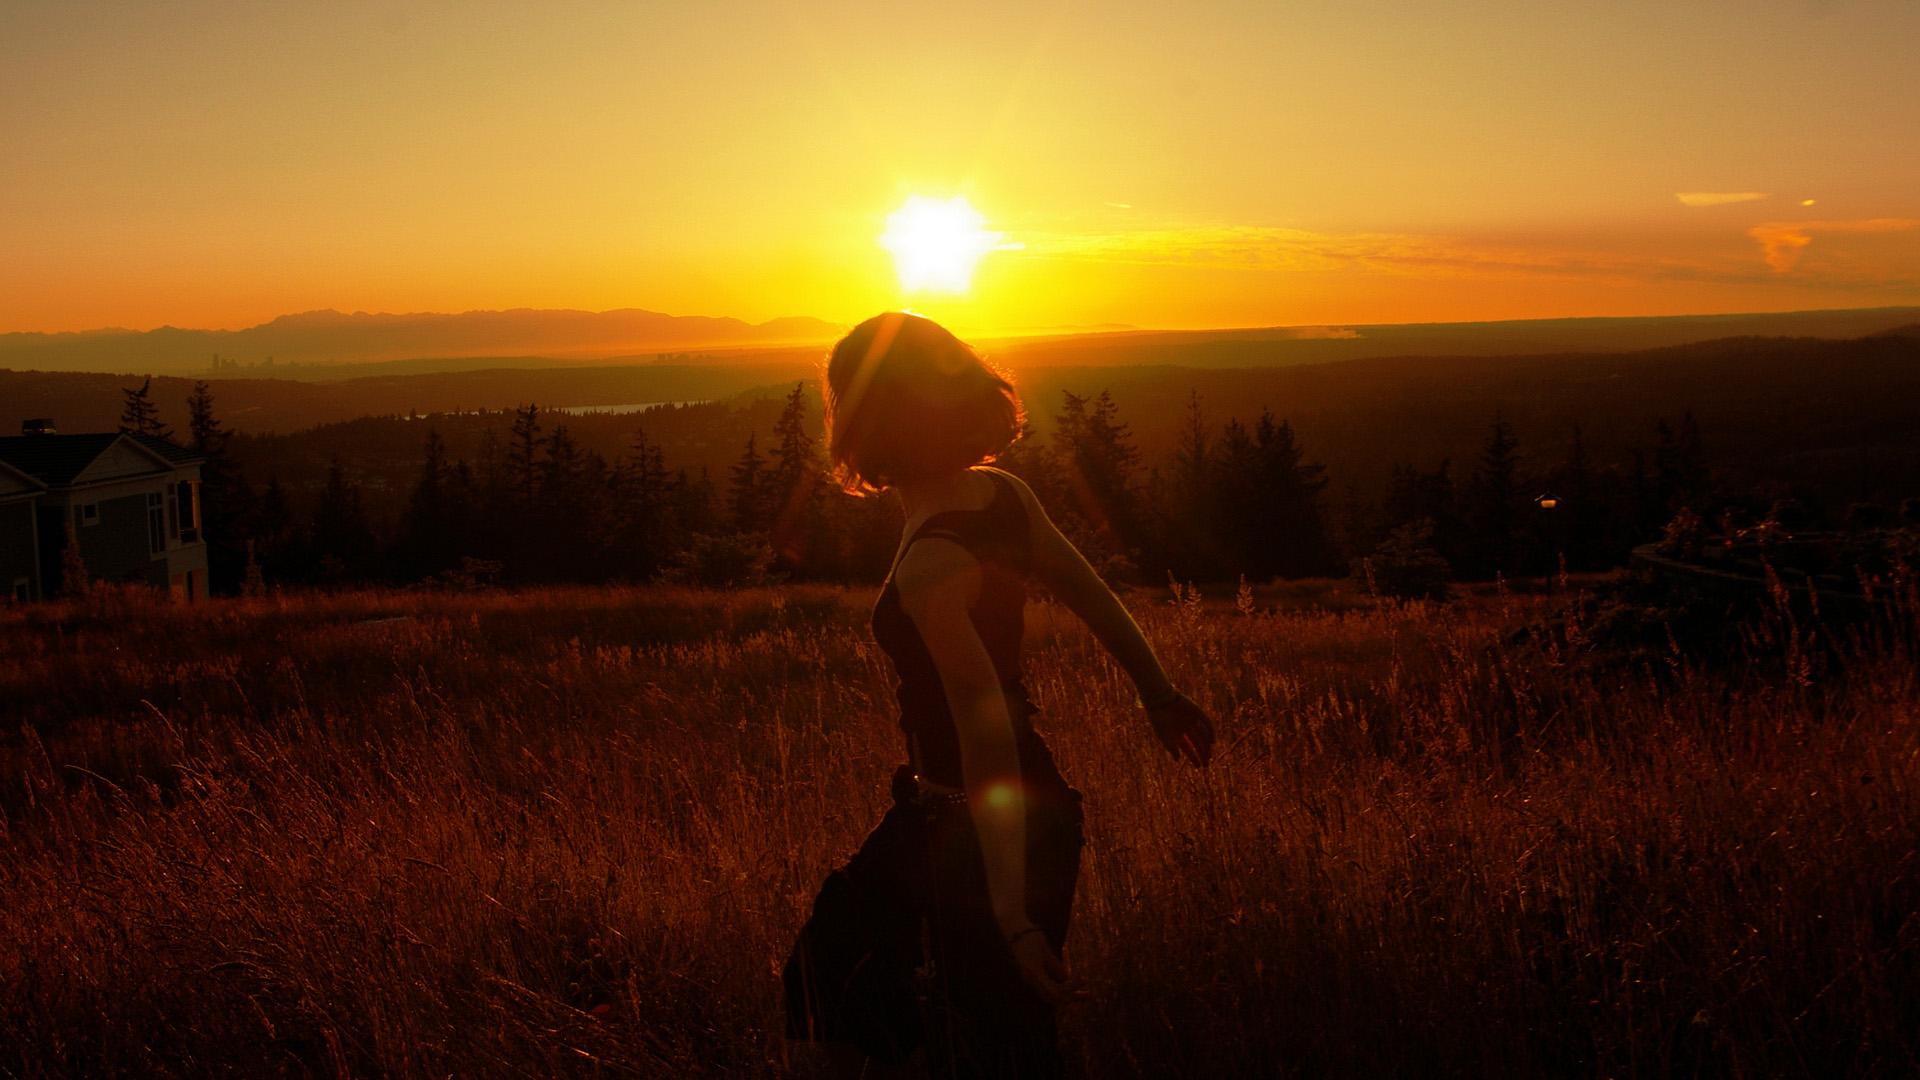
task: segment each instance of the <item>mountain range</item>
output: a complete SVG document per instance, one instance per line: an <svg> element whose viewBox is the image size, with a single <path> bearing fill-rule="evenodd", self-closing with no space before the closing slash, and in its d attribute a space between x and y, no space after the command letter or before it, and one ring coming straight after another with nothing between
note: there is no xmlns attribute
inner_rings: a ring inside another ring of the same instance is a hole
<svg viewBox="0 0 1920 1080"><path fill-rule="evenodd" d="M693 349L812 344L830 341L843 329L821 320L796 316L755 324L732 318L670 315L639 309L603 311L517 309L500 311L393 314L323 310L281 316L263 324L238 330L185 329L168 326L146 331L107 329L80 332L0 334L0 366L20 369L188 374L245 367L284 367L405 360L426 357L510 357L591 358Z"/></svg>
<svg viewBox="0 0 1920 1080"><path fill-rule="evenodd" d="M265 378L317 381L509 368L524 370L635 363L812 364L845 327L805 316L753 324L733 318L670 315L638 309L605 311L518 309L455 313L378 314L319 311L284 316L241 330L154 329L0 334L0 369ZM1627 352L1733 337L1857 338L1920 322L1920 306L1774 313L1518 320L1485 322L1276 327L1193 331L1077 328L1072 332L1013 334L972 338L998 362L1017 370L1054 366L1164 364L1195 368L1278 367L1384 357L1455 357ZM694 358L688 352L721 353Z"/></svg>

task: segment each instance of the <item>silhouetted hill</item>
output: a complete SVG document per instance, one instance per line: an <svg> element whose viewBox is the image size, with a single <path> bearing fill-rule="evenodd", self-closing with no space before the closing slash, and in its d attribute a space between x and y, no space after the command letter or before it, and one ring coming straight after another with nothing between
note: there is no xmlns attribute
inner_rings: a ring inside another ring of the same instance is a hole
<svg viewBox="0 0 1920 1080"><path fill-rule="evenodd" d="M1278 366L1397 356L1504 356L1576 352L1593 353L1643 350L1734 337L1785 337L1851 339L1920 323L1920 307L1780 312L1776 313L1527 320L1492 322L1322 326L1176 332L1143 331L990 341L982 343L997 359L1018 368L1060 364L1124 365L1130 363L1156 363L1198 367Z"/></svg>
<svg viewBox="0 0 1920 1080"><path fill-rule="evenodd" d="M1513 424L1529 465L1550 466L1563 459L1577 424L1595 462L1622 462L1636 449L1651 449L1653 422L1692 411L1703 430L1710 462L1738 490L1830 500L1894 500L1920 491L1920 335L1883 333L1845 341L1793 338L1733 338L1636 352L1490 357L1403 356L1265 369L1205 369L1139 366L1035 369L1021 384L1040 430L1049 429L1063 390L1085 395L1109 389L1147 458L1172 451L1191 391L1212 419L1255 419L1264 406L1291 423L1311 456L1328 464L1335 491L1350 483L1371 497L1396 461L1431 468L1451 458L1457 482L1469 475L1496 413Z"/></svg>
<svg viewBox="0 0 1920 1080"><path fill-rule="evenodd" d="M802 364L740 364L711 366L692 364L647 364L587 367L497 368L421 374L365 376L340 380L314 381L272 378L227 378L212 382L218 417L231 428L252 433L286 433L363 417L470 412L511 407L531 401L546 407L601 406L724 398L755 387L807 376L813 369ZM0 433L18 433L22 419L52 417L62 432L112 430L121 414L123 389L140 385L140 376L88 373L0 372ZM159 375L152 380L152 393L165 422L182 431L187 423L187 401L194 379Z"/></svg>
<svg viewBox="0 0 1920 1080"><path fill-rule="evenodd" d="M0 369L330 379L502 368L543 368L650 362L718 364L811 363L842 328L819 320L794 317L753 325L733 319L665 315L636 309L602 312L524 309L441 314L301 313L235 332L164 328L143 332L108 330L58 334L0 334ZM1178 364L1189 367L1272 367L1393 356L1500 356L1571 352L1621 352L1738 336L1854 338L1920 324L1920 307L1751 314L1534 320L1494 322L1279 327L1200 331L1098 331L982 339L978 342L1000 362L1021 369L1060 365Z"/></svg>
<svg viewBox="0 0 1920 1080"><path fill-rule="evenodd" d="M1527 470L1545 473L1563 459L1577 424L1595 465L1623 467L1635 450L1651 451L1656 420L1696 415L1710 464L1731 489L1765 498L1786 495L1843 506L1851 500L1897 501L1920 491L1920 335L1909 326L1850 340L1741 337L1628 353L1585 352L1518 356L1403 356L1274 367L1207 368L1140 363L1015 366L1024 397L1041 437L1051 430L1063 393L1111 393L1148 462L1160 461L1174 447L1190 394L1198 394L1209 421L1255 420L1264 407L1291 423L1310 457L1328 465L1334 501L1352 492L1375 499L1395 462L1430 469L1451 458L1456 480L1465 481L1496 414L1513 424ZM717 404L668 416L601 415L564 418L583 447L617 459L642 423L672 464L723 476L751 430L767 437L780 393L817 374L817 349L749 363L661 364L455 372L316 382L235 378L214 383L218 414L230 427L267 438L247 439L254 466L279 473L297 488L320 482L328 459L339 456L396 500L416 470L425 425L403 419L410 411L431 417L455 456L476 454L483 429L505 434L506 417L470 415L535 400L545 408L706 400ZM0 430L16 432L23 417L53 416L64 431L102 430L114 426L128 376L0 372ZM167 422L184 429L189 380L156 377L153 391Z"/></svg>
<svg viewBox="0 0 1920 1080"><path fill-rule="evenodd" d="M211 371L216 355L224 364L284 366L403 360L421 357L513 357L582 358L655 351L751 345L814 344L830 341L841 328L811 318L783 318L755 325L731 318L667 315L633 308L605 312L517 309L446 314L350 314L327 310L282 316L264 324L236 331L182 329L169 326L143 332L113 329L73 333L0 333L0 366L49 370L185 374ZM270 367L252 374L274 374Z"/></svg>

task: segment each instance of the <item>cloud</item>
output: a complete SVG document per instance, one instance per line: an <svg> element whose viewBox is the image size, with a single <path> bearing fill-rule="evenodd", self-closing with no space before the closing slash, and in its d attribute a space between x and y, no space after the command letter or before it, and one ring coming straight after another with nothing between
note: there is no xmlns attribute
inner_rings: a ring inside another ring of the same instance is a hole
<svg viewBox="0 0 1920 1080"><path fill-rule="evenodd" d="M1683 192L1675 194L1678 201L1687 207L1707 207L1764 200L1769 197L1767 193L1755 192Z"/></svg>
<svg viewBox="0 0 1920 1080"><path fill-rule="evenodd" d="M1093 234L1028 234L1028 256L1093 261L1298 272L1353 270L1400 274L1507 273L1611 274L1623 276L1683 276L1708 272L1706 268L1681 261L1608 252L1494 242L1449 236L1391 233L1328 233L1255 225L1147 229Z"/></svg>
<svg viewBox="0 0 1920 1080"><path fill-rule="evenodd" d="M1794 269L1804 251L1818 234L1868 234L1898 232L1920 229L1920 219L1896 218L1786 222L1765 222L1747 229L1748 235L1760 244L1763 260L1777 274L1784 274Z"/></svg>

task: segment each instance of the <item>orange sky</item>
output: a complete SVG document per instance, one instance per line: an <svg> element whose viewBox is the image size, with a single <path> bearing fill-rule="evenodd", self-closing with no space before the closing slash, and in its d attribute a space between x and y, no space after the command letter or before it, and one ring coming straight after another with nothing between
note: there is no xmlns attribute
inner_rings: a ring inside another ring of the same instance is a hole
<svg viewBox="0 0 1920 1080"><path fill-rule="evenodd" d="M760 319L803 313L843 322L904 304L978 331L1108 323L1185 327L1731 311L1920 304L1920 4L1912 0L1553 3L1018 3L1000 4L706 3L18 4L7 7L0 53L0 330L247 326L289 311L635 307ZM1018 249L987 255L966 297L904 295L877 237L889 212L914 194L965 194Z"/></svg>

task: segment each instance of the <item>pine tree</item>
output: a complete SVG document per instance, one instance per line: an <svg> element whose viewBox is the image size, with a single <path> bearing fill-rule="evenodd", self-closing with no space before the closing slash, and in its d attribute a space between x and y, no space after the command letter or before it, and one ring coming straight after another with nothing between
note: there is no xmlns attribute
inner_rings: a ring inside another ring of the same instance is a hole
<svg viewBox="0 0 1920 1080"><path fill-rule="evenodd" d="M769 524L766 520L765 507L766 480L764 476L764 459L758 452L756 446L757 433L750 433L744 451L731 470L730 505L733 527L740 532L764 532Z"/></svg>
<svg viewBox="0 0 1920 1080"><path fill-rule="evenodd" d="M1258 492L1250 506L1253 537L1263 541L1260 558L1253 560L1259 575L1295 578L1331 572L1336 561L1321 502L1327 482L1324 466L1306 461L1289 422L1276 422L1270 411L1264 411L1255 431L1255 447L1259 461Z"/></svg>
<svg viewBox="0 0 1920 1080"><path fill-rule="evenodd" d="M123 390L124 404L119 430L124 433L138 434L166 439L172 436L172 430L159 419L159 407L151 398L151 377L147 376L140 388Z"/></svg>
<svg viewBox="0 0 1920 1080"><path fill-rule="evenodd" d="M781 567L790 572L803 571L824 542L819 501L824 475L815 441L805 429L806 407L803 384L797 384L787 398L773 428L777 443L770 463L768 500L771 512L770 541Z"/></svg>
<svg viewBox="0 0 1920 1080"><path fill-rule="evenodd" d="M516 411L505 455L505 469L511 495L517 502L522 511L530 511L536 500L540 479L539 454L542 444L538 405L531 403Z"/></svg>
<svg viewBox="0 0 1920 1080"><path fill-rule="evenodd" d="M360 485L349 480L340 461L336 457L330 463L325 487L316 511L313 531L321 578L329 584L342 584L363 580L369 575L376 544L365 515Z"/></svg>
<svg viewBox="0 0 1920 1080"><path fill-rule="evenodd" d="M425 444L425 458L404 516L400 552L404 571L411 576L420 577L435 573L452 565L455 557L448 485L449 477L444 441L436 429L430 429Z"/></svg>
<svg viewBox="0 0 1920 1080"><path fill-rule="evenodd" d="M1452 478L1450 459L1443 459L1434 471L1427 473L1403 463L1394 465L1387 494L1382 507L1383 526L1389 531L1424 520L1431 525L1427 535L1432 545L1455 568L1466 565L1469 558L1468 545Z"/></svg>
<svg viewBox="0 0 1920 1080"><path fill-rule="evenodd" d="M1492 424L1470 487L1470 523L1474 548L1474 569L1486 576L1518 570L1521 556L1520 503L1524 497L1520 490L1518 443L1510 425L1498 414Z"/></svg>
<svg viewBox="0 0 1920 1080"><path fill-rule="evenodd" d="M546 456L539 469L539 492L544 505L552 508L556 518L563 523L568 522L582 496L581 489L587 462L565 424L557 426L545 442Z"/></svg>
<svg viewBox="0 0 1920 1080"><path fill-rule="evenodd" d="M1204 489L1211 482L1212 440L1198 393L1191 390L1187 413L1174 454L1174 478L1177 483L1197 491Z"/></svg>
<svg viewBox="0 0 1920 1080"><path fill-rule="evenodd" d="M612 523L616 562L626 574L640 581L655 576L678 541L673 475L665 468L663 450L648 440L643 429L636 429L628 455L614 474L614 519Z"/></svg>
<svg viewBox="0 0 1920 1080"><path fill-rule="evenodd" d="M1164 514L1159 529L1162 551L1169 570L1184 579L1215 579L1227 576L1233 569L1227 566L1218 532L1219 522L1214 442L1197 391L1192 391L1172 461L1172 468L1160 496L1150 502Z"/></svg>
<svg viewBox="0 0 1920 1080"><path fill-rule="evenodd" d="M1056 455L1050 447L1036 436L1030 419L1022 418L1014 440L994 461L997 466L1018 476L1029 485L1044 505L1064 512L1067 507L1064 497L1065 486L1061 479Z"/></svg>
<svg viewBox="0 0 1920 1080"><path fill-rule="evenodd" d="M242 584L255 508L255 495L229 454L230 434L217 419L211 388L205 381L196 381L188 401L190 446L202 459L199 489L203 538L207 545L211 588L218 592L233 592Z"/></svg>
<svg viewBox="0 0 1920 1080"><path fill-rule="evenodd" d="M1135 472L1139 459L1128 425L1119 419L1118 409L1107 390L1091 398L1064 392L1063 410L1056 418L1054 440L1077 517L1087 525L1084 547L1097 564L1127 558L1140 545L1138 495ZM1114 570L1126 569L1115 563Z"/></svg>
<svg viewBox="0 0 1920 1080"><path fill-rule="evenodd" d="M255 549L255 557L266 575L276 581L303 581L311 578L310 532L304 539L295 533L292 511L286 492L276 473L271 473L257 500L249 527Z"/></svg>
<svg viewBox="0 0 1920 1080"><path fill-rule="evenodd" d="M1601 553L1607 548L1607 512L1601 504L1602 493L1591 466L1581 427L1577 423L1573 428L1566 458L1557 472L1554 494L1559 503L1544 522L1556 542L1557 553L1564 557L1569 568L1577 570L1597 569L1603 561Z"/></svg>
<svg viewBox="0 0 1920 1080"><path fill-rule="evenodd" d="M229 434L221 425L213 411L213 397L209 384L203 380L196 380L188 400L189 417L190 447L211 465L222 468L226 463L226 451ZM203 478L207 467L203 465Z"/></svg>

